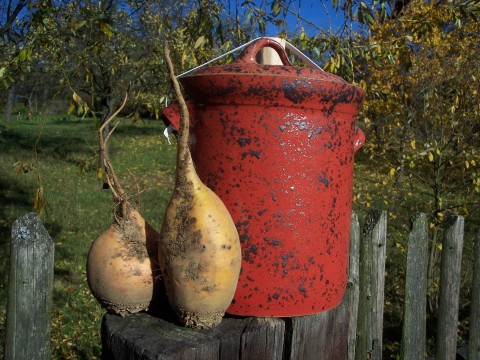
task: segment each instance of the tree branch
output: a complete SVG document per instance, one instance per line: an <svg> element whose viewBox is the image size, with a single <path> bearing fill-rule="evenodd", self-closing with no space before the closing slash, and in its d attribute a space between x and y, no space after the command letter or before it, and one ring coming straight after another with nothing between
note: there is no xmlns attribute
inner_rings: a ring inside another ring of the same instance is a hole
<svg viewBox="0 0 480 360"><path fill-rule="evenodd" d="M30 0L22 0L24 1L19 1L12 13L7 15L7 19L5 23L1 28L0 26L0 37L3 37L10 29L13 23L19 14L27 5L29 1ZM9 7L11 3L12 2L10 2Z"/></svg>
<svg viewBox="0 0 480 360"><path fill-rule="evenodd" d="M111 122L122 110L127 102L128 96L128 91L121 105L102 125L99 130L100 150L102 153L104 159L106 172L105 176L110 189L111 190L115 200L120 203L125 203L127 199L126 193L122 187L111 162L109 156L107 149L107 144L110 137L113 132L117 126L119 121L108 134L105 139L103 135L104 130Z"/></svg>

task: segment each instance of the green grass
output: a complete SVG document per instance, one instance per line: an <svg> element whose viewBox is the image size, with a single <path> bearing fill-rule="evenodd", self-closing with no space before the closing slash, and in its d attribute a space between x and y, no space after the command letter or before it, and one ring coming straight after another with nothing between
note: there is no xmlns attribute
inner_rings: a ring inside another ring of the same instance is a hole
<svg viewBox="0 0 480 360"><path fill-rule="evenodd" d="M13 123L6 129L0 127L0 323L0 359L3 351L8 269L10 233L13 221L22 215L33 210L37 189L43 186L45 209L42 219L55 244L54 304L52 326L52 358L99 359L101 346L99 331L103 311L89 292L85 272L86 258L91 242L112 223L113 201L110 192L103 190L97 174L97 133L93 120L62 119L52 118ZM169 198L174 178L175 147L167 144L162 135L164 127L160 122L133 122L124 120L110 139L110 151L113 164L129 194L139 201L142 214L151 225L159 229L165 206Z"/></svg>
<svg viewBox="0 0 480 360"><path fill-rule="evenodd" d="M91 295L87 285L85 272L86 258L91 242L112 223L113 200L110 193L101 189L102 183L97 174L97 131L93 120L54 116L9 124L7 129L0 123L0 359L3 354L7 284L8 280L10 231L14 220L32 210L39 185L43 187L45 211L41 218L55 244L55 266L54 305L52 325L52 358L99 359L101 350L100 325L104 312ZM410 181L398 186L378 160L372 160L361 151L355 156L354 208L361 218L372 208L381 208L388 212L387 268L385 304L386 348L385 358L393 358L398 349L398 331L401 324L406 241L409 229L409 219L416 210L428 213L433 204L421 184ZM158 230L173 186L175 162L175 146L169 146L163 136L164 125L157 121L135 122L124 119L110 140L110 154L115 168L129 194L140 203L141 212L147 221ZM463 310L460 331L465 336L465 319L468 315L468 287L471 280L471 248L476 231L478 211L467 216L461 305Z"/></svg>

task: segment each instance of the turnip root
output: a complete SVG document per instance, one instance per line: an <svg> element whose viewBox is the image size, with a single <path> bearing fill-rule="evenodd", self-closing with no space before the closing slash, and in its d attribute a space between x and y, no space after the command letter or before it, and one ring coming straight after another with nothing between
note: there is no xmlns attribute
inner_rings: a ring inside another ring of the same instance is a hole
<svg viewBox="0 0 480 360"><path fill-rule="evenodd" d="M126 96L121 108L100 127L100 147L104 158L106 170L105 176L115 202L114 223L93 242L90 248L87 261L87 276L88 284L93 295L106 310L124 316L150 308L160 273L157 260L158 244L159 235L144 219L133 204L129 200L114 171L106 149L108 139L117 125L111 130L106 139L102 138L104 129L121 110L126 102Z"/></svg>
<svg viewBox="0 0 480 360"><path fill-rule="evenodd" d="M201 182L196 173L188 145L189 131L189 114L178 82L175 77L167 46L165 52L170 75L179 102L181 119L178 136L177 171L175 187L164 217L159 246L159 261L163 276L169 302L181 323L187 327L210 328L219 324L227 308L231 302L237 285L241 262L241 253L238 233L229 212L218 196Z"/></svg>

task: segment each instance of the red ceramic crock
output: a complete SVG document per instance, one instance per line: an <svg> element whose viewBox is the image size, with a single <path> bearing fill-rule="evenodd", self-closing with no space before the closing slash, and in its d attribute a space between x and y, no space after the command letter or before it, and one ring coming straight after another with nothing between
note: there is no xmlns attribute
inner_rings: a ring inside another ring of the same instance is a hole
<svg viewBox="0 0 480 360"><path fill-rule="evenodd" d="M354 123L364 96L362 89L347 83L339 77L319 70L291 65L282 46L274 40L263 38L248 46L234 63L200 70L180 79L190 108L192 125L190 129L192 157L199 177L223 200L237 227L240 236L242 251L242 268L236 292L228 313L249 316L297 316L311 314L331 309L341 303L347 281L354 154L364 143L364 134ZM256 62L257 53L264 47L272 47L279 55L284 65L263 65ZM178 106L174 104L164 109L163 114L176 129L179 125Z"/></svg>

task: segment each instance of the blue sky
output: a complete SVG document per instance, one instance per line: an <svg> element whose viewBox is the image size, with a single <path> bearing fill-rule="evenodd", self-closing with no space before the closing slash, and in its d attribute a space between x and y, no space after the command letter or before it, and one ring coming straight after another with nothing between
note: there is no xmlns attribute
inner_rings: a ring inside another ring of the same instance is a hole
<svg viewBox="0 0 480 360"><path fill-rule="evenodd" d="M323 1L319 0L305 0L301 1L292 1L290 8L294 11L299 13L300 17L307 21L300 20L297 26L304 27L305 32L310 35L319 31L317 27L327 31L336 31L343 23L343 14L337 12L332 8L330 0ZM289 25L289 29L293 31L295 30L295 25L297 22L295 15L289 14L286 19ZM275 31L275 28L270 30Z"/></svg>
<svg viewBox="0 0 480 360"><path fill-rule="evenodd" d="M321 29L328 32L335 32L343 25L343 13L337 13L332 7L331 0L305 0L291 1L285 0L284 3L289 6L290 11L286 18L289 32L299 32L302 27L308 35L314 35ZM276 36L280 29L273 25L269 25L267 28L267 36ZM257 3L265 9L265 3L267 3L266 10L270 12L272 0L254 0ZM230 0L232 6L235 6L235 0ZM298 22L295 13L299 15Z"/></svg>

